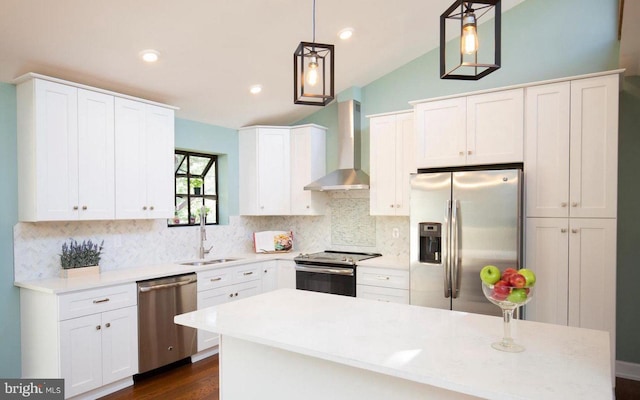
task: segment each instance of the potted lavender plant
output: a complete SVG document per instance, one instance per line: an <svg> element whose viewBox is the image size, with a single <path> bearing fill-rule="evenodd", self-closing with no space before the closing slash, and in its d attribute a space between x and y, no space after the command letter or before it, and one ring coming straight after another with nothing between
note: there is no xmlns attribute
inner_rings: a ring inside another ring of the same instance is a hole
<svg viewBox="0 0 640 400"><path fill-rule="evenodd" d="M75 276L95 274L99 273L99 264L103 248L104 241L98 244L88 240L79 243L72 238L69 243L65 242L62 246L62 252L60 255L62 270L62 276L66 278Z"/></svg>

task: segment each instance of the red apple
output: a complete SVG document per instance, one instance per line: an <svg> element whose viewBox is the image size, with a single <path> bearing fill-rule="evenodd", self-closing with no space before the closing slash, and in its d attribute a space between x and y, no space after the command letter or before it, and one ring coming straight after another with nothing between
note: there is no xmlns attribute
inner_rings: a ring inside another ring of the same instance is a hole
<svg viewBox="0 0 640 400"><path fill-rule="evenodd" d="M514 273L516 274L511 274L509 277L509 281L508 281L511 287L512 286L518 288L524 288L526 284L526 278L522 275L518 273Z"/></svg>
<svg viewBox="0 0 640 400"><path fill-rule="evenodd" d="M510 275L518 273L518 272L516 269L512 268L507 268L503 271L502 276L502 278L500 279L507 281L505 282L509 282L509 277Z"/></svg>
<svg viewBox="0 0 640 400"><path fill-rule="evenodd" d="M506 281L502 280L500 280L494 284L493 290L492 297L497 300L505 300L509 294L511 289L510 289L509 285Z"/></svg>

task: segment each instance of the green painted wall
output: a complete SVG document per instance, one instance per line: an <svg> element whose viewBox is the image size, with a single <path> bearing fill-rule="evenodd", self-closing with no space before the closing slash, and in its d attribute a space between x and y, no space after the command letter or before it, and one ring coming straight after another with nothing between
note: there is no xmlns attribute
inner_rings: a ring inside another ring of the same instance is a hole
<svg viewBox="0 0 640 400"><path fill-rule="evenodd" d="M237 130L215 126L193 121L181 119L176 119L175 126L175 146L179 149L209 153L219 155L218 161L219 199L219 218L220 224L228 224L229 215L239 215L238 186L238 137Z"/></svg>
<svg viewBox="0 0 640 400"><path fill-rule="evenodd" d="M640 182L638 178L638 155L640 155L640 76L626 78L620 97L619 142L619 166L617 255L617 359L640 364L640 321L637 310L640 304L637 294L638 290L636 285L640 280L640 269L637 264L640 259L640 209L637 204L640 197Z"/></svg>
<svg viewBox="0 0 640 400"><path fill-rule="evenodd" d="M19 378L21 374L19 290L13 286L14 277L13 256L13 227L17 222L17 166L16 89L14 85L4 83L0 83L0 181L2 185L0 192L0 342L0 378Z"/></svg>

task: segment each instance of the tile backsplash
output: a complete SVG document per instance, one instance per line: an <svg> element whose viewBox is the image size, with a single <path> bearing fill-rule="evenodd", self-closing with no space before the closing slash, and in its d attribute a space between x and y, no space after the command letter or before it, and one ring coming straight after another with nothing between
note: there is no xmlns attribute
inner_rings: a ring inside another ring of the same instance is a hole
<svg viewBox="0 0 640 400"><path fill-rule="evenodd" d="M19 223L14 226L14 259L15 281L22 281L55 277L59 277L61 245L71 238L80 241L90 239L98 242L105 240L100 269L105 271L193 259L197 258L199 242L199 227L180 227L168 228L165 220L118 220L114 221L80 221ZM331 192L326 215L314 217L293 216L277 217L259 217L231 216L228 225L208 226L206 247L213 246L209 257L216 257L253 252L252 234L256 231L271 230L291 230L294 234L294 252L329 250L379 252L384 255L398 257L409 255L409 217L369 217L369 191ZM399 238L392 238L392 232L395 227L399 230Z"/></svg>

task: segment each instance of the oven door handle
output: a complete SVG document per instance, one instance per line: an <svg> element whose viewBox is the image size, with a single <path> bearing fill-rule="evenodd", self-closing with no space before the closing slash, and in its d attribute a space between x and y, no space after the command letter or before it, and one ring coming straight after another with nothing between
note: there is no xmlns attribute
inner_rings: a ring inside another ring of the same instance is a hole
<svg viewBox="0 0 640 400"><path fill-rule="evenodd" d="M349 276L354 276L354 270L349 268L341 268L319 267L308 267L297 265L295 266L296 271L304 272L317 273L338 275Z"/></svg>

